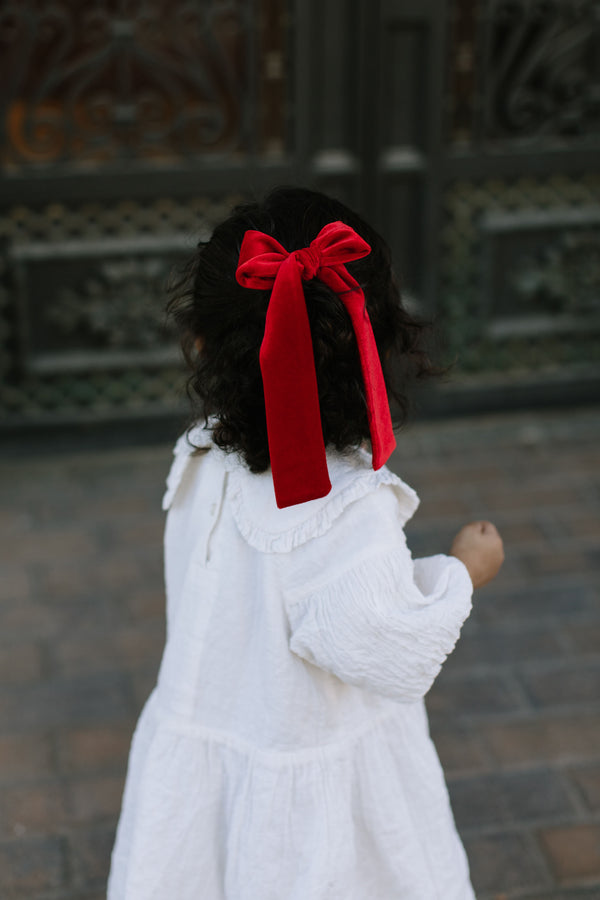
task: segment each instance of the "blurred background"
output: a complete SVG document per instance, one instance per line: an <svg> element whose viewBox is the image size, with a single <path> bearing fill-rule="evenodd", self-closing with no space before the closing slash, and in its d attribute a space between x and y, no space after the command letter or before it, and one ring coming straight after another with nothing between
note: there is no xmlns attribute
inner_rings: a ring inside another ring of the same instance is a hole
<svg viewBox="0 0 600 900"><path fill-rule="evenodd" d="M304 0L200 0L185 2L127 0L85 3L2 0L0 7L0 263L1 417L4 430L106 421L164 421L182 400L179 354L163 323L164 287L170 269L240 200L280 183L298 183L335 194L375 224L390 242L407 301L439 319L448 361L456 359L453 388L427 402L448 411L587 399L599 387L600 163L600 38L597 1L591 0Z"/></svg>
<svg viewBox="0 0 600 900"><path fill-rule="evenodd" d="M280 184L300 184L336 195L377 226L391 244L406 303L439 324L441 360L454 363L449 377L418 398L418 422L402 435L390 465L420 492L424 503L408 534L416 554L438 553L467 518L494 518L506 539L508 560L498 581L482 591L462 639L427 702L479 898L600 899L600 607L598 577L600 519L600 7L598 0L125 0L0 0L0 739L0 899L101 900L132 732L141 705L153 685L164 639L160 499L173 439L186 425L185 375L176 342L164 322L165 287L171 271L236 203Z"/></svg>

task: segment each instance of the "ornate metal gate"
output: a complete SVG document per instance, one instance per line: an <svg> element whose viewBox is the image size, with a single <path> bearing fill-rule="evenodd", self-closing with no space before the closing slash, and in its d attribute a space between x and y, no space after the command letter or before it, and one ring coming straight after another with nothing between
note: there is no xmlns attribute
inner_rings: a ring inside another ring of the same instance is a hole
<svg viewBox="0 0 600 900"><path fill-rule="evenodd" d="M164 415L176 407L183 380L178 354L162 320L164 285L169 270L236 200L277 183L300 182L337 194L375 221L391 241L408 300L438 314L457 360L457 379L489 395L491 381L518 397L518 387L539 383L542 400L572 384L578 392L598 384L600 263L600 5L598 0L249 0L97 0L82 5L73 0L0 0L0 342L0 410L4 426Z"/></svg>
<svg viewBox="0 0 600 900"><path fill-rule="evenodd" d="M566 397L599 396L600 324L600 4L595 0L490 0L482 5L459 0L451 18L447 135L448 153L441 206L445 215L440 235L439 302L464 372L500 373L511 391L529 383L537 387L537 398L551 400L561 393Z"/></svg>

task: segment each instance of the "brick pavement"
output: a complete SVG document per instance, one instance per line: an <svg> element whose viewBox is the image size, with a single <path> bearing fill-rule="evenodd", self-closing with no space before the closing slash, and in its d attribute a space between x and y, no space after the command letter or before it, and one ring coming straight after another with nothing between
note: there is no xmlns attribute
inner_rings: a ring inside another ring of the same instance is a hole
<svg viewBox="0 0 600 900"><path fill-rule="evenodd" d="M407 531L415 555L445 550L455 530L468 519L492 517L506 538L507 562L497 581L479 592L463 636L428 698L432 730L446 773L458 825L466 845L479 900L600 900L600 610L598 565L600 558L600 411L589 409L568 413L509 414L475 420L422 423L403 433L391 465L420 492L423 504ZM131 733L141 705L154 681L164 637L161 547L163 518L158 507L171 450L162 446L0 461L0 527L2 531L0 587L0 900L98 900L102 899Z"/></svg>

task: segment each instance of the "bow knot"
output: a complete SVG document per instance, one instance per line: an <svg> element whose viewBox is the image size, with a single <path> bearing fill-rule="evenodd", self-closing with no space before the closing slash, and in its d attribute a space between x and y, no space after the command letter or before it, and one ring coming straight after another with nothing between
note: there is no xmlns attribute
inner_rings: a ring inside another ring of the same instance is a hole
<svg viewBox="0 0 600 900"><path fill-rule="evenodd" d="M264 335L260 350L260 365L263 382L270 458L277 505L282 508L326 496L331 488L327 467L311 334L302 283L318 276L342 301L350 317L356 338L364 384L373 455L373 468L378 469L385 463L395 446L386 389L378 353L362 290L345 268L346 263L367 256L372 249L352 228L339 221L325 226L309 246L289 253L275 238L251 229L244 234L236 275L239 285L249 288L272 291L266 316Z"/></svg>
<svg viewBox="0 0 600 900"><path fill-rule="evenodd" d="M292 254L295 258L299 268L302 280L309 281L315 277L322 263L321 258L321 254L312 246L296 251Z"/></svg>

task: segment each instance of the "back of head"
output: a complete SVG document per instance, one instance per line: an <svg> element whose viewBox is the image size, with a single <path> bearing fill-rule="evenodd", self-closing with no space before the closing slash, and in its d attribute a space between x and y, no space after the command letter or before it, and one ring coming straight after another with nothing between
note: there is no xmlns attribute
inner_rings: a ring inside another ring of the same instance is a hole
<svg viewBox="0 0 600 900"><path fill-rule="evenodd" d="M189 393L195 408L195 422L202 416L214 418L213 441L224 450L238 451L253 472L262 472L270 466L262 379L259 358L270 292L242 287L235 278L244 233L255 229L273 237L290 252L308 247L323 227L338 220L352 227L371 247L370 255L347 264L347 270L362 287L387 387L396 402L397 417L403 418L407 409L406 382L412 375L425 375L433 371L420 345L422 326L403 309L391 266L390 252L384 240L364 220L337 200L310 190L288 187L274 190L262 202L244 204L234 209L231 216L216 228L209 242L200 245L174 290L168 307L178 326L190 368ZM313 343L324 443L340 452L354 448L370 437L364 388L357 345L350 318L340 298L316 277L303 284ZM401 385L392 385L392 371L401 372ZM394 358L400 357L401 366L394 366Z"/></svg>

